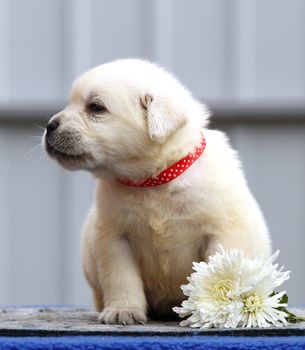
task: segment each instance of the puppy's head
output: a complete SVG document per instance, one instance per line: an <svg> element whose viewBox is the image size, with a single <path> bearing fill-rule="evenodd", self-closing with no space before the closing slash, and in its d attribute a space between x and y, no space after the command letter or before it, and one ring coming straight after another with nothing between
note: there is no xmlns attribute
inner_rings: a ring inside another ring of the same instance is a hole
<svg viewBox="0 0 305 350"><path fill-rule="evenodd" d="M131 163L137 160L154 158L171 139L175 134L194 123L199 128L206 124L208 115L204 111L201 105L193 99L189 92L172 76L156 65L141 60L131 59L125 59L102 65L87 72L78 79L73 85L68 106L49 120L43 139L43 143L50 156L55 159L64 167L70 169L85 169L95 172L111 172L119 164Z"/></svg>

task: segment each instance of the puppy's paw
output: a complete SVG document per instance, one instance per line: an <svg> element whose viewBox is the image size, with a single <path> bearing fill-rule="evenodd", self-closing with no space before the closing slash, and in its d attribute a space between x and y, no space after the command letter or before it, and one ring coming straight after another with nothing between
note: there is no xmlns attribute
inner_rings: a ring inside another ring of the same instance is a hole
<svg viewBox="0 0 305 350"><path fill-rule="evenodd" d="M117 308L107 307L100 313L99 317L99 321L100 323L109 324L116 324L131 325L137 323L145 324L143 323L145 323L147 319L144 311L141 310L137 308Z"/></svg>

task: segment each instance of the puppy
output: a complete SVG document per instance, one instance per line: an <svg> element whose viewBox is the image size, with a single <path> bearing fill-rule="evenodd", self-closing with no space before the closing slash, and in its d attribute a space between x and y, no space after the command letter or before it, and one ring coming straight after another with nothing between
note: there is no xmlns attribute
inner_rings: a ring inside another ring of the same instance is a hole
<svg viewBox="0 0 305 350"><path fill-rule="evenodd" d="M186 283L186 277L192 273L192 261L207 261L208 257L215 253L220 243L226 250L238 248L250 257L270 254L271 244L264 218L255 200L249 190L236 153L231 147L224 133L207 129L209 114L207 108L194 99L190 93L171 75L156 65L138 59L122 59L99 66L83 74L73 85L69 103L66 108L51 118L42 141L49 155L65 168L73 170L86 169L96 177L96 191L95 202L84 225L82 247L84 272L93 292L96 309L100 312L99 320L103 323L133 324L145 322L149 311L161 317L171 316L172 307L180 304L184 298L179 285Z"/></svg>

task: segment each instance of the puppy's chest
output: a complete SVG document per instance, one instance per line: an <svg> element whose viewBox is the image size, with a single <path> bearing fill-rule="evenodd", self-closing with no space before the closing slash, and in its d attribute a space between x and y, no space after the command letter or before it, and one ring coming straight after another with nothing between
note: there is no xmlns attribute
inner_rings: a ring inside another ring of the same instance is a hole
<svg viewBox="0 0 305 350"><path fill-rule="evenodd" d="M128 201L128 205L121 207L124 212L123 218L126 228L131 239L140 240L149 240L155 246L165 247L174 245L185 244L188 240L193 241L199 234L200 230L196 218L196 212L194 209L194 202L182 200L179 195L173 193L161 194L148 194L139 198L134 198Z"/></svg>
<svg viewBox="0 0 305 350"><path fill-rule="evenodd" d="M183 200L179 194L171 193L164 194L160 193L158 195L144 196L134 201L128 201L129 205L125 207L124 223L126 228L126 233L135 256L144 272L143 275L154 275L154 283L159 286L161 276L169 276L173 273L175 275L186 275L185 266L191 266L192 262L200 260L198 254L199 248L202 244L203 231L201 225L197 219L192 201L188 200Z"/></svg>

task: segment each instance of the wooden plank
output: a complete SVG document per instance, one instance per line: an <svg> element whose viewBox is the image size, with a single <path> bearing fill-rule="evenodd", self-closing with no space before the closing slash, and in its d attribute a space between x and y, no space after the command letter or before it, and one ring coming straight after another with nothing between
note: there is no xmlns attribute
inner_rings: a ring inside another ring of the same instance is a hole
<svg viewBox="0 0 305 350"><path fill-rule="evenodd" d="M59 308L53 307L49 308L6 308L0 309L0 336L55 336L74 335L131 336L188 336L192 335L215 336L305 336L305 322L281 328L247 329L235 328L237 329L195 329L187 327L180 327L177 322L150 322L144 325L103 325L98 323L98 314L86 308L75 308L63 307ZM305 315L305 309L295 309L294 311L299 315Z"/></svg>

